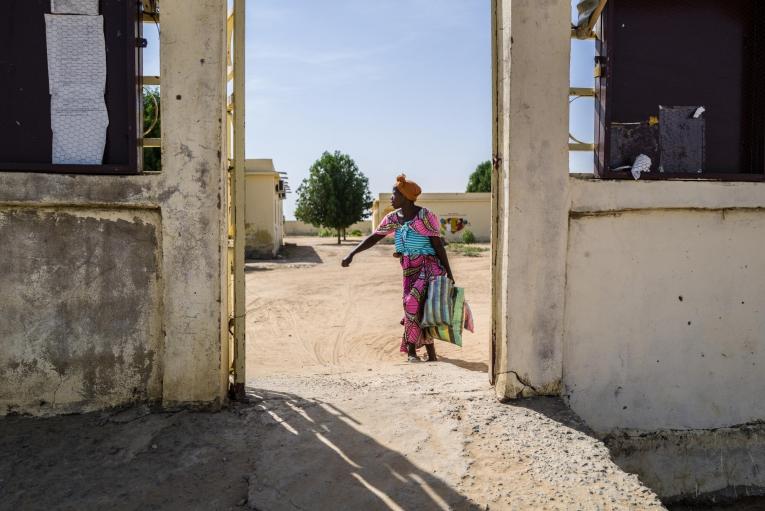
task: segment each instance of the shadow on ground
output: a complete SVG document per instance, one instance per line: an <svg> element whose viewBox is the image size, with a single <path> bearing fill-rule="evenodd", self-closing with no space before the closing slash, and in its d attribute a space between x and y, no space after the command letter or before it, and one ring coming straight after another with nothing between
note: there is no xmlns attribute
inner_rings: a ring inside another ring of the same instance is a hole
<svg viewBox="0 0 765 511"><path fill-rule="evenodd" d="M104 412L47 418L13 417L0 418L0 509L161 509L166 510L213 509L303 510L326 509L442 509L475 510L479 508L438 478L412 464L406 457L358 431L358 421L330 404L289 394L251 389L249 405L235 404L220 413L166 412L152 413L144 406L108 413Z"/></svg>
<svg viewBox="0 0 765 511"><path fill-rule="evenodd" d="M551 397L537 396L539 397L525 398L509 401L506 403L516 407L526 408L541 414L554 421L600 441L596 435L576 413L568 407L560 397Z"/></svg>
<svg viewBox="0 0 765 511"><path fill-rule="evenodd" d="M439 354L438 357L438 361L454 365L458 367L466 369L472 371L484 373L488 373L488 365L484 362L470 362L457 359L449 358Z"/></svg>
<svg viewBox="0 0 765 511"><path fill-rule="evenodd" d="M324 262L313 246L288 244L283 247L278 258L272 259L246 259L245 272L264 271L272 270L282 267L309 267L321 264Z"/></svg>
<svg viewBox="0 0 765 511"><path fill-rule="evenodd" d="M340 247L352 247L358 245L364 238L359 238L357 239L353 239L343 240L339 245L336 240L334 241L330 241L316 244L317 246Z"/></svg>
<svg viewBox="0 0 765 511"><path fill-rule="evenodd" d="M0 419L0 510L66 509L71 510L94 509L134 510L145 509L182 510L191 509L243 509L237 505L246 503L249 476L257 438L248 427L247 414L234 409L220 413L151 413L143 406L117 412L62 416L49 418L7 417Z"/></svg>
<svg viewBox="0 0 765 511"><path fill-rule="evenodd" d="M321 264L323 261L314 248L310 246L293 244L288 243L283 247L282 254L285 259L291 262L301 262Z"/></svg>
<svg viewBox="0 0 765 511"><path fill-rule="evenodd" d="M249 501L259 509L439 509L476 510L480 508L437 477L415 466L406 457L358 431L359 422L331 404L290 394L251 388L249 394L257 403L266 430L257 456L258 460L250 488Z"/></svg>

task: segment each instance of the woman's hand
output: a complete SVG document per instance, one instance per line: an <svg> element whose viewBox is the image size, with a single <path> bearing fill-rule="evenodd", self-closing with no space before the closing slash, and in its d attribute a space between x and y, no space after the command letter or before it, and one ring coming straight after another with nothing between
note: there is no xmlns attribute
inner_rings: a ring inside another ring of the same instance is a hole
<svg viewBox="0 0 765 511"><path fill-rule="evenodd" d="M361 252L370 248L382 239L383 239L385 235L374 233L370 235L360 243L342 260L341 265L343 267L348 267L352 262L353 258L355 254Z"/></svg>

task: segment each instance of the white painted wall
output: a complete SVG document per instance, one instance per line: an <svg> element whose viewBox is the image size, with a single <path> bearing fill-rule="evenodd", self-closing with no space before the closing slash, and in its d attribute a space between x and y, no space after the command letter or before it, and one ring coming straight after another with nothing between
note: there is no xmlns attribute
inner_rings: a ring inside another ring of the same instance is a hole
<svg viewBox="0 0 765 511"><path fill-rule="evenodd" d="M646 210L571 219L568 265L564 379L571 406L596 430L607 431L614 428L659 429L713 428L749 422L765 417L765 378L761 377L765 362L765 213L754 210L691 211L687 210Z"/></svg>
<svg viewBox="0 0 765 511"><path fill-rule="evenodd" d="M493 4L496 36L494 86L496 123L494 134L495 157L500 161L494 177L493 217L496 224L493 243L496 261L493 271L495 357L496 393L501 398L538 394L559 394L562 366L563 320L568 199L568 106L570 31L570 3L566 0L496 0Z"/></svg>
<svg viewBox="0 0 765 511"><path fill-rule="evenodd" d="M159 198L162 205L163 225L163 259L167 269L164 306L165 332L163 402L168 405L177 402L223 403L228 384L228 355L227 308L224 285L226 272L225 255L227 249L226 194L227 162L225 158L226 60L225 32L227 8L225 0L201 0L190 3L182 0L162 0L162 28L160 33L162 116L162 182Z"/></svg>
<svg viewBox="0 0 765 511"><path fill-rule="evenodd" d="M616 429L708 429L740 424L765 418L763 367L765 363L765 190L763 183L704 183L682 182L650 183L582 181L574 178L567 262L566 311L563 377L570 405L597 431L606 432Z"/></svg>

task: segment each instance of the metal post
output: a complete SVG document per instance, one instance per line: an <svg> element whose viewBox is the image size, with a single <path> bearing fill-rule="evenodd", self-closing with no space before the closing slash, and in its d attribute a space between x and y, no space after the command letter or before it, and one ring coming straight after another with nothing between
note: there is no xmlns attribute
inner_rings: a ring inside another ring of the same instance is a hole
<svg viewBox="0 0 765 511"><path fill-rule="evenodd" d="M245 230L245 180L244 176L245 152L245 0L234 0L234 58L233 62L234 74L233 96L234 138L234 180L233 193L235 228L234 239L234 329L235 338L234 345L234 394L239 399L243 398L245 394L245 369L246 365L245 322L246 307L245 300L245 262L244 258Z"/></svg>

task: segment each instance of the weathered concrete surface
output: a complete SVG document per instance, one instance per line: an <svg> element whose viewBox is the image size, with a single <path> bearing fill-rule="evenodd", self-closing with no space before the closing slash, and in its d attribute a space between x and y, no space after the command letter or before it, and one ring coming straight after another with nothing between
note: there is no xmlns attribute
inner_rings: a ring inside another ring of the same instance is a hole
<svg viewBox="0 0 765 511"><path fill-rule="evenodd" d="M681 181L632 181L595 179L592 175L572 174L569 182L570 200L570 209L572 213L596 213L600 212L654 209L706 209L765 208L765 183L745 182Z"/></svg>
<svg viewBox="0 0 765 511"><path fill-rule="evenodd" d="M765 466L765 425L758 423L736 427L707 430L667 430L651 433L619 430L604 439L618 465L627 471L638 474L642 480L667 502L686 501L706 502L717 500L735 499L753 495L765 495L765 475L761 467Z"/></svg>
<svg viewBox="0 0 765 511"><path fill-rule="evenodd" d="M0 207L0 245L4 247L0 268L0 287L3 291L0 319L0 406L4 412L61 412L85 410L137 400L155 400L161 398L161 304L162 298L159 244L161 225L158 211L146 209L103 210L83 208Z"/></svg>
<svg viewBox="0 0 765 511"><path fill-rule="evenodd" d="M570 182L570 228L568 249L563 377L567 401L606 441L620 466L637 474L661 496L673 500L700 500L763 493L761 468L765 462L765 443L760 422L765 415L761 397L765 388L761 367L765 364L765 287L762 226L765 219L765 183L752 183L603 181L575 175Z"/></svg>
<svg viewBox="0 0 765 511"><path fill-rule="evenodd" d="M167 271L165 302L166 331L163 396L164 403L209 402L224 399L228 380L228 351L227 312L225 287L227 238L226 211L226 193L227 163L224 156L225 133L226 11L226 0L203 0L192 2L181 0L162 0L162 28L160 36L162 88L162 161L170 160L170 165L163 170L164 182L159 196L163 212L163 255Z"/></svg>
<svg viewBox="0 0 765 511"><path fill-rule="evenodd" d="M765 377L765 263L762 229L765 222L765 210L663 210L659 209L572 217L570 224L564 370L565 392L573 409L595 430L604 433L620 427L648 431L667 429L710 429L765 419Z"/></svg>
<svg viewBox="0 0 765 511"><path fill-rule="evenodd" d="M497 223L495 245L495 315L497 395L502 398L539 394L559 394L562 367L563 322L568 201L568 156L567 139L570 36L570 2L563 0L496 0L498 10L494 17L498 32L495 93L499 107L496 139L497 157L501 159L496 179L494 216Z"/></svg>
<svg viewBox="0 0 765 511"><path fill-rule="evenodd" d="M0 296L2 335L0 346L0 378L15 378L1 383L2 415L10 409L36 413L54 412L52 390L58 387L54 401L72 411L117 405L127 400L162 399L164 404L187 403L220 404L225 397L228 369L227 299L225 290L226 210L224 146L225 90L225 25L227 4L224 0L163 0L161 41L163 173L133 176L103 176L20 173L0 173L0 211L32 211L17 215L1 229L0 246L21 251L21 257L0 262L0 282L9 283ZM4 312L18 310L19 293L38 298L37 309L26 311L36 324L26 324ZM162 284L145 284L125 266L148 267L150 259ZM67 230L52 228L47 242L23 238L20 230L43 233L52 225L68 225ZM28 384L16 385L23 367L36 367ZM127 313L128 304L135 303L141 287L148 291L134 314ZM55 260L84 266L54 269ZM80 301L66 301L65 290L71 290ZM49 353L42 349L56 337L55 348ZM146 360L130 359L133 353L146 353ZM119 296L128 300L124 307L116 309ZM102 298L113 305L111 311L97 301ZM107 283L81 276L112 278ZM52 336L47 341L36 338L39 332ZM148 228L154 229L153 238L147 237ZM100 316L111 313L111 323ZM117 369L113 379L105 375ZM73 253L61 253L63 246Z"/></svg>

